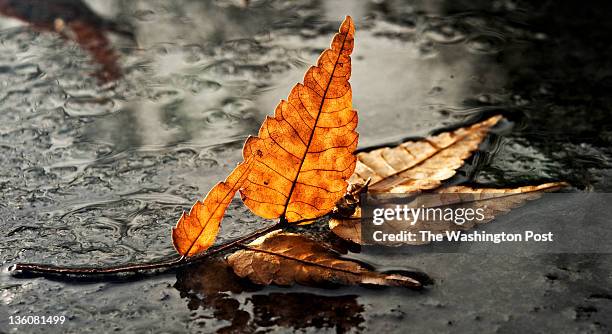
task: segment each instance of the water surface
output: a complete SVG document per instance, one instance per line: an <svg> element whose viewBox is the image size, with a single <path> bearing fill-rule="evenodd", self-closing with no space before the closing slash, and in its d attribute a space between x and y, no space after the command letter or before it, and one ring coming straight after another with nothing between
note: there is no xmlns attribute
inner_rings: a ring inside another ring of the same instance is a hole
<svg viewBox="0 0 612 334"><path fill-rule="evenodd" d="M4 269L13 262L38 262L66 265L106 265L155 260L174 254L169 233L178 216L240 161L242 143L290 90L327 45L345 15L352 15L357 26L352 79L354 105L359 111L360 147L388 143L503 112L507 119L452 181L504 186L566 179L579 190L610 192L612 68L609 59L610 5L546 1L536 5L518 1L291 1L214 1L61 1L41 9L43 18L26 13L27 23L5 10L0 23L0 257ZM215 332L289 331L322 332L440 332L473 331L493 332L544 331L605 333L610 331L612 256L559 254L531 256L417 253L409 257L368 256L364 259L381 269L408 269L426 272L435 282L423 292L355 287L333 289L258 287L237 280L219 261L212 261L176 272L139 280L86 283L0 276L0 332ZM229 207L219 241L237 237L264 224L237 201ZM49 315L64 314L69 320L61 327L28 326L22 329L8 324L8 315ZM78 43L78 38L62 38L57 27L76 23L96 44Z"/></svg>

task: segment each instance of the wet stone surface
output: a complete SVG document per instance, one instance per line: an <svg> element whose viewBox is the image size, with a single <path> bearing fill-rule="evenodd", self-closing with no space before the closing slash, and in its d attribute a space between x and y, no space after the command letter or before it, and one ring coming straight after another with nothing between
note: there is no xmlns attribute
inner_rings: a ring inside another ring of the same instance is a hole
<svg viewBox="0 0 612 334"><path fill-rule="evenodd" d="M393 289L374 290L358 287L332 289L257 287L236 279L221 262L212 261L169 274L138 280L88 283L13 278L5 270L14 262L38 262L66 265L106 265L153 260L174 255L169 233L181 211L187 209L240 161L242 142L288 93L325 47L344 15L351 14L357 25L352 81L355 108L359 110L360 147L396 141L408 136L423 136L438 128L469 122L493 113L503 113L507 119L452 181L505 186L564 179L583 191L610 192L612 128L612 66L609 60L610 5L547 2L537 5L512 1L364 1L348 3L329 1L172 1L87 1L93 12L76 11L80 16L68 18L69 7L48 7L50 28L21 20L1 8L0 31L0 255L3 271L0 277L0 332L216 332L289 331L322 332L527 332L542 331L606 333L612 329L612 256L559 254L530 256L416 253L408 258L351 254L381 269L417 269L430 275L435 283L422 292ZM219 242L237 237L264 224L236 200L227 211ZM29 326L18 328L7 323L10 315L61 315L68 317L63 327ZM59 36L57 16L93 35L94 45ZM97 18L96 14L118 23L118 28Z"/></svg>

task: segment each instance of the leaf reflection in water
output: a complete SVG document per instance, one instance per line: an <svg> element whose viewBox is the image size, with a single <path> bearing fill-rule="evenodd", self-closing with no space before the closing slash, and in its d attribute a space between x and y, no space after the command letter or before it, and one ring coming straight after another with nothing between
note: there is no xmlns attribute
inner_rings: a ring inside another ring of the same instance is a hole
<svg viewBox="0 0 612 334"><path fill-rule="evenodd" d="M76 42L83 50L87 51L96 63L102 67L94 75L100 82L105 83L122 78L122 70L118 63L119 56L112 46L105 32L112 32L130 39L134 41L134 34L128 27L124 27L113 21L103 18L97 14L85 3L79 0L72 1L22 0L0 0L0 14L18 19L26 23L35 30L46 32L53 32L59 34L62 38Z"/></svg>
<svg viewBox="0 0 612 334"><path fill-rule="evenodd" d="M290 329L321 328L335 329L339 333L347 332L353 329L359 329L364 320L362 314L364 307L357 300L357 296L353 295L328 296L302 292L273 292L267 293L264 288L250 283L246 280L240 279L223 259L212 259L196 265L187 267L177 273L177 281L174 286L180 293L181 297L187 298L189 310L201 309L211 311L215 319L210 321L225 320L231 324L219 329L219 332L253 332L264 327L277 326ZM245 303L241 303L234 294L240 293L252 293Z"/></svg>

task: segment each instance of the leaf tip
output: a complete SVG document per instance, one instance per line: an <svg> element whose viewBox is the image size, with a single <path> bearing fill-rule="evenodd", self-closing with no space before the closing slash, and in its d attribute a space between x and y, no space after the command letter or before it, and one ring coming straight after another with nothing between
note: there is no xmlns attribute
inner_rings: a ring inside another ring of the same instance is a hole
<svg viewBox="0 0 612 334"><path fill-rule="evenodd" d="M499 121L503 119L503 115L498 114L488 118L481 122L481 124L487 127L492 127L498 123Z"/></svg>
<svg viewBox="0 0 612 334"><path fill-rule="evenodd" d="M419 281L411 277L397 274L390 274L385 277L385 281L389 286L402 287L419 290L423 288L423 284Z"/></svg>
<svg viewBox="0 0 612 334"><path fill-rule="evenodd" d="M555 182L551 182L547 183L537 186L538 190L553 191L559 190L563 188L570 187L571 187L571 184L565 181L559 181Z"/></svg>
<svg viewBox="0 0 612 334"><path fill-rule="evenodd" d="M354 34L355 30L355 26L352 17L349 15L347 15L342 23L339 31L341 32L339 33L345 33Z"/></svg>

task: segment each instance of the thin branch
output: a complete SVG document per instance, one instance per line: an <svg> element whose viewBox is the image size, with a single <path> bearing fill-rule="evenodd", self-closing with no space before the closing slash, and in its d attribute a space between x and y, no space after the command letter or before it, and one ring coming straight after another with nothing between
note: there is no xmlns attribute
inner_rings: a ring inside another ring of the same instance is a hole
<svg viewBox="0 0 612 334"><path fill-rule="evenodd" d="M8 269L15 275L20 276L64 276L93 277L141 274L145 272L160 273L166 272L183 266L201 261L212 256L239 246L244 243L275 230L285 227L287 223L283 221L277 223L255 231L247 235L212 248L206 252L191 256L159 261L150 263L130 264L108 267L66 267L43 264L29 263L16 263Z"/></svg>

